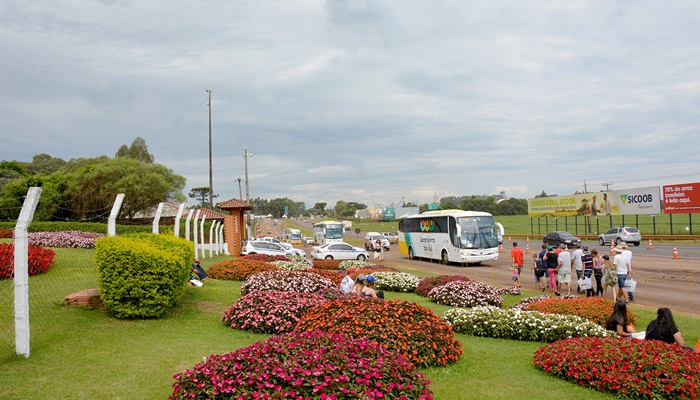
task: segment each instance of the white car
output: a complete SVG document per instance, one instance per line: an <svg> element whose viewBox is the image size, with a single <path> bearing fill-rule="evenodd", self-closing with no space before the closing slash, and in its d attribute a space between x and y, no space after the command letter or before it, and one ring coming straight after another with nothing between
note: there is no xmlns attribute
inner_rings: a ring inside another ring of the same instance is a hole
<svg viewBox="0 0 700 400"><path fill-rule="evenodd" d="M311 255L313 259L342 260L358 260L363 261L369 258L368 252L361 248L353 246L344 242L331 242L318 246L314 246L311 251Z"/></svg>
<svg viewBox="0 0 700 400"><path fill-rule="evenodd" d="M255 240L262 241L266 241L274 243L279 245L285 248L290 250L293 249L293 245L289 243L282 242L282 241L276 238L272 237L262 237Z"/></svg>
<svg viewBox="0 0 700 400"><path fill-rule="evenodd" d="M391 243L398 243L398 237L396 233L390 232L381 232L382 235Z"/></svg>
<svg viewBox="0 0 700 400"><path fill-rule="evenodd" d="M364 246L366 250L373 250L375 244L378 239L386 251L390 250L390 243L388 239L381 234L377 232L368 232L365 237L365 244Z"/></svg>
<svg viewBox="0 0 700 400"><path fill-rule="evenodd" d="M281 255L285 256L294 255L299 255L306 258L306 254L303 250L294 248L290 249L285 248L277 244L267 241L257 240L255 241L249 241L244 244L241 250L241 255L255 254L276 255Z"/></svg>

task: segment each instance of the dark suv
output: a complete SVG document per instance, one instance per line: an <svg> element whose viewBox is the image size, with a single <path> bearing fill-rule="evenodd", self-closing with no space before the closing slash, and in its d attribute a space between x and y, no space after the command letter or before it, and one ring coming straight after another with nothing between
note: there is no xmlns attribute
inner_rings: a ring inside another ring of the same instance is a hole
<svg viewBox="0 0 700 400"><path fill-rule="evenodd" d="M574 236L570 233L566 231L553 231L544 236L543 242L549 245L558 246L562 243L566 244L570 248L571 248L581 243L580 239Z"/></svg>

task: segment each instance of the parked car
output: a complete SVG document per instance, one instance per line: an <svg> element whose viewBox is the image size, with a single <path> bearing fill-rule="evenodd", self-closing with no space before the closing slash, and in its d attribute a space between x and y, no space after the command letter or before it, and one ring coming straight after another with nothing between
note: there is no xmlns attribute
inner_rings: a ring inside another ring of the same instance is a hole
<svg viewBox="0 0 700 400"><path fill-rule="evenodd" d="M311 251L311 257L315 259L340 260L358 260L363 261L369 258L369 254L364 248L356 247L344 242L333 242L331 243L326 243L322 245L313 247Z"/></svg>
<svg viewBox="0 0 700 400"><path fill-rule="evenodd" d="M365 249L369 251L374 249L374 246L377 240L380 240L382 246L386 251L390 250L390 241L381 234L377 232L368 232L365 237L365 243L364 245Z"/></svg>
<svg viewBox="0 0 700 400"><path fill-rule="evenodd" d="M278 255L290 256L291 255L299 255L305 258L306 254L303 250L294 248L290 249L285 248L275 243L259 240L248 241L242 246L241 255L255 254Z"/></svg>
<svg viewBox="0 0 700 400"><path fill-rule="evenodd" d="M570 249L576 245L581 243L579 238L566 231L553 231L544 236L543 242L549 245L558 246L562 243L566 244Z"/></svg>
<svg viewBox="0 0 700 400"><path fill-rule="evenodd" d="M390 232L381 232L382 235L391 243L398 243L398 236L396 233Z"/></svg>
<svg viewBox="0 0 700 400"><path fill-rule="evenodd" d="M613 242L617 245L621 242L634 243L635 246L639 246L641 242L642 238L641 234L636 227L613 227L606 232L598 236L598 241L600 245Z"/></svg>
<svg viewBox="0 0 700 400"><path fill-rule="evenodd" d="M287 249L292 249L293 245L290 243L286 243L276 238L272 237L264 237L256 239L259 240L266 241L270 242L275 243Z"/></svg>

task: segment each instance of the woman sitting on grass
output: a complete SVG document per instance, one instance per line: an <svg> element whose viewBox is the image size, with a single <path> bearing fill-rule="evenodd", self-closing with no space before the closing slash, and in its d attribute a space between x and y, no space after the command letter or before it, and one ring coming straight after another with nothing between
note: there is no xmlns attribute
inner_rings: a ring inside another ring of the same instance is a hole
<svg viewBox="0 0 700 400"><path fill-rule="evenodd" d="M686 346L681 334L677 328L671 311L669 308L659 308L657 311L657 319L651 321L647 327L646 332L646 339L653 340L659 340L671 344L676 344L684 347ZM690 351L695 351L692 347L687 347Z"/></svg>
<svg viewBox="0 0 700 400"><path fill-rule="evenodd" d="M630 325L628 320L626 303L622 300L618 300L615 305L613 313L607 320L605 326L606 329L617 333L621 337L631 338L633 333L635 333L634 327Z"/></svg>

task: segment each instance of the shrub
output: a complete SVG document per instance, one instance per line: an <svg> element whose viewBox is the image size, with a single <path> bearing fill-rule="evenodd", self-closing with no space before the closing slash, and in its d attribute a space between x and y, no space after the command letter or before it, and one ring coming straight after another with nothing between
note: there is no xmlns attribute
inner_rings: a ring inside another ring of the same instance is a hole
<svg viewBox="0 0 700 400"><path fill-rule="evenodd" d="M250 276L244 281L241 287L241 294L246 294L255 291L268 291L272 290L279 291L289 291L313 293L319 292L323 289L336 289L335 282L316 274L311 274L292 271L280 271L269 271Z"/></svg>
<svg viewBox="0 0 700 400"><path fill-rule="evenodd" d="M377 279L376 284L377 289L382 290L396 292L413 292L422 279L414 274L399 272L373 272L372 275Z"/></svg>
<svg viewBox="0 0 700 400"><path fill-rule="evenodd" d="M555 314L576 315L587 319L604 327L606 321L614 311L614 304L611 300L594 297L588 297L582 298L574 297L569 299L552 298L536 302L529 305L526 309L532 311L539 311L544 313ZM638 316L628 309L627 311L629 323L633 324Z"/></svg>
<svg viewBox="0 0 700 400"><path fill-rule="evenodd" d="M621 397L654 399L669 398L697 398L700 394L700 355L693 353L679 346L653 340L620 339L614 338L573 338L559 341L541 348L534 355L534 365L544 371L582 386L588 386L604 392L610 392Z"/></svg>
<svg viewBox="0 0 700 400"><path fill-rule="evenodd" d="M43 246L67 248L94 248L96 239L106 235L89 232L75 231L61 231L59 232L33 232L28 234L29 242L31 244L39 246Z"/></svg>
<svg viewBox="0 0 700 400"><path fill-rule="evenodd" d="M274 261L292 261L291 259L285 256L281 255L275 255L275 256L263 254L249 254L249 255L238 257L238 259L246 260L250 260L261 261L270 263Z"/></svg>
<svg viewBox="0 0 700 400"><path fill-rule="evenodd" d="M339 266L341 261L339 260L313 260L313 267L317 269L333 270L337 270L340 269Z"/></svg>
<svg viewBox="0 0 700 400"><path fill-rule="evenodd" d="M601 326L580 317L569 315L545 314L534 311L522 311L515 309L506 310L492 306L468 308L454 308L445 312L443 319L452 325L455 332L478 336L516 340L550 342L565 338L585 336L612 337L614 333L606 330Z"/></svg>
<svg viewBox="0 0 700 400"><path fill-rule="evenodd" d="M476 281L455 281L434 288L429 292L428 297L436 303L456 307L470 307L491 305L500 307L504 299L498 295L495 287Z"/></svg>
<svg viewBox="0 0 700 400"><path fill-rule="evenodd" d="M416 294L424 297L428 297L428 293L435 287L441 286L447 283L455 281L470 281L472 280L463 275L439 275L441 276L423 278L417 286L415 290Z"/></svg>
<svg viewBox="0 0 700 400"><path fill-rule="evenodd" d="M224 324L235 329L247 330L258 333L278 333L292 331L300 317L310 309L328 301L321 294L309 293L270 291L255 291L242 297L224 313L222 320Z"/></svg>
<svg viewBox="0 0 700 400"><path fill-rule="evenodd" d="M184 292L191 268L191 258L194 250L191 242L171 236L144 234L135 234L125 236L105 237L97 240L96 244L95 259L98 271L97 277L103 303L117 318L158 318L163 316L174 306L178 304Z"/></svg>
<svg viewBox="0 0 700 400"><path fill-rule="evenodd" d="M214 264L207 270L207 274L213 279L226 280L243 281L252 275L259 273L279 269L276 265L262 261L240 258L222 261Z"/></svg>
<svg viewBox="0 0 700 400"><path fill-rule="evenodd" d="M52 249L45 249L39 246L34 246L30 244L28 247L28 275L38 275L47 272L54 263L55 253ZM14 244L0 244L0 279L11 279L14 275Z"/></svg>
<svg viewBox="0 0 700 400"><path fill-rule="evenodd" d="M451 326L439 318L433 311L413 303L399 300L383 301L385 300L352 298L347 300L340 300L320 305L303 315L295 328L295 332L310 332L316 330L333 333L347 333L354 337L365 337L392 350L400 353L416 366L443 366L456 362L463 351L460 342L455 339Z"/></svg>
<svg viewBox="0 0 700 400"><path fill-rule="evenodd" d="M432 400L434 395L429 388L430 382L400 355L366 338L351 338L343 335L320 332L280 334L229 354L213 355L192 369L175 375L171 399L207 398L212 399L349 399L409 399Z"/></svg>

